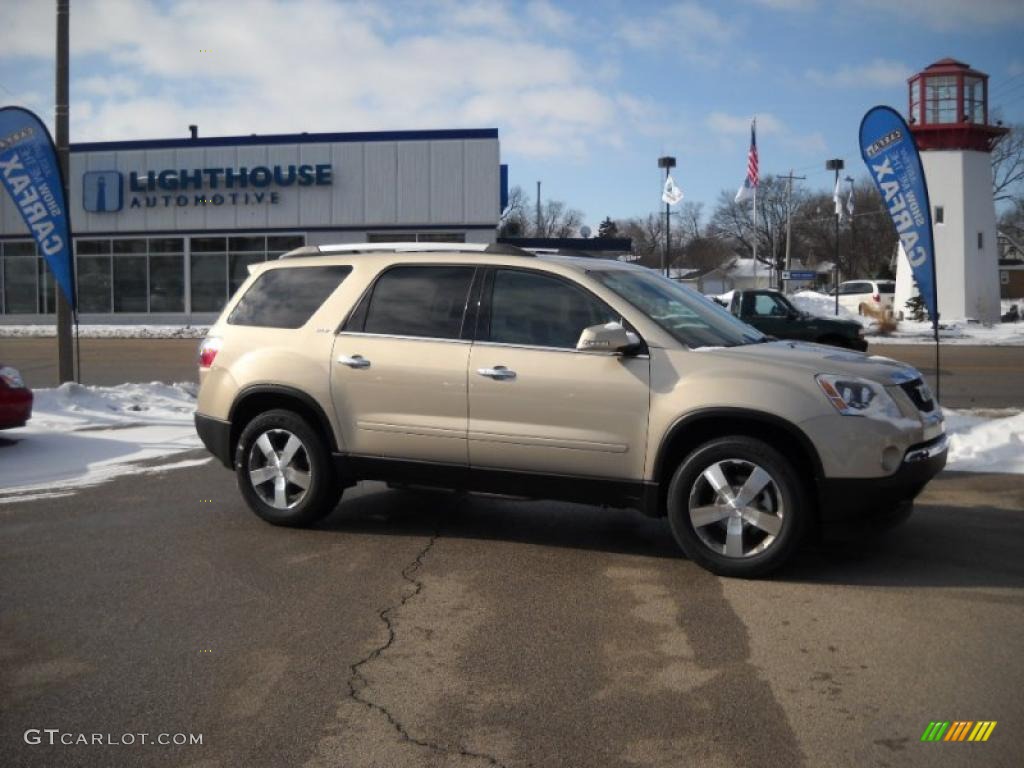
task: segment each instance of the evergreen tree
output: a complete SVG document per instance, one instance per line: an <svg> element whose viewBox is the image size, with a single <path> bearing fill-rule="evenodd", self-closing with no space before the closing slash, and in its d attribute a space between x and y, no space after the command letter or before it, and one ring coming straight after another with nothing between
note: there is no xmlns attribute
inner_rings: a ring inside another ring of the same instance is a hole
<svg viewBox="0 0 1024 768"><path fill-rule="evenodd" d="M598 230L598 238L613 238L617 237L619 233L617 224L609 217L606 217L600 224Z"/></svg>

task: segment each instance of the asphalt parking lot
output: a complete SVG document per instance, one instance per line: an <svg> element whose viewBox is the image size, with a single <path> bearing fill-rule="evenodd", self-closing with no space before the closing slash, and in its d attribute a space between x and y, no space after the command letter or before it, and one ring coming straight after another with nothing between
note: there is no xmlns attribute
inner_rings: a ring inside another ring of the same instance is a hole
<svg viewBox="0 0 1024 768"><path fill-rule="evenodd" d="M1024 625L1024 483L1019 476L943 473L927 488L908 524L881 537L809 547L790 568L761 583L724 580L703 571L679 554L664 523L629 512L566 504L394 490L369 482L347 492L336 512L313 530L286 530L265 525L243 506L230 472L211 462L198 467L128 476L63 497L0 505L0 765L353 766L845 766L1020 765L1024 749L1024 667L1018 657ZM192 340L82 340L87 384L193 378ZM945 391L971 405L1024 406L1024 351L1016 348L944 349ZM38 387L53 373L46 340L2 340L3 357ZM934 720L995 720L998 724L986 743L921 743L921 733ZM140 744L141 734L201 734L201 745ZM885 348L882 353L926 367L928 348ZM47 744L47 728L72 741L98 734L119 744Z"/></svg>
<svg viewBox="0 0 1024 768"><path fill-rule="evenodd" d="M370 483L348 492L336 512L313 530L273 529L243 508L229 472L211 462L196 468L127 477L59 499L25 502L0 509L2 610L0 762L6 765L354 766L796 766L1019 765L1024 749L1024 668L1018 657L1024 625L1024 488L1018 477L945 473L928 488L913 519L884 538L810 549L778 577L762 582L727 581L708 574L678 554L664 523L627 512L572 505L392 490ZM47 728L70 734L202 733L201 746L25 744L25 730ZM997 720L988 743L923 743L918 740L930 720Z"/></svg>

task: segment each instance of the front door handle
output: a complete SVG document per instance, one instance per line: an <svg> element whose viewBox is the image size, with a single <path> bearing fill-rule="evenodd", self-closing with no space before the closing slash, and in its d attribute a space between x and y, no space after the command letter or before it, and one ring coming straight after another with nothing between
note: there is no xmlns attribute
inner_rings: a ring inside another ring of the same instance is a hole
<svg viewBox="0 0 1024 768"><path fill-rule="evenodd" d="M504 366L499 365L492 368L481 368L476 371L479 375L496 380L510 380L516 378L516 372L511 370Z"/></svg>
<svg viewBox="0 0 1024 768"><path fill-rule="evenodd" d="M337 362L354 369L362 369L369 368L371 364L369 360L360 355L357 354L352 356L348 356L342 355L337 358Z"/></svg>

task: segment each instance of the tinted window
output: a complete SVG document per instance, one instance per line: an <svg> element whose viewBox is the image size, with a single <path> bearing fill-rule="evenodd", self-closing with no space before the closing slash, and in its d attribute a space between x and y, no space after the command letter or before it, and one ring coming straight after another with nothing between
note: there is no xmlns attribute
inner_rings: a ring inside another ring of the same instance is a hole
<svg viewBox="0 0 1024 768"><path fill-rule="evenodd" d="M409 266L390 269L380 277L374 287L366 315L364 329L366 333L452 339L459 338L468 294L474 271L473 267L423 266Z"/></svg>
<svg viewBox="0 0 1024 768"><path fill-rule="evenodd" d="M535 273L499 269L495 275L491 306L490 337L492 342L575 349L581 333L586 327L620 320L619 316L604 304L584 291L558 279Z"/></svg>
<svg viewBox="0 0 1024 768"><path fill-rule="evenodd" d="M229 316L228 324L294 329L304 325L332 292L336 289L351 271L349 266L321 266L271 269L260 275L242 297Z"/></svg>
<svg viewBox="0 0 1024 768"><path fill-rule="evenodd" d="M880 293L887 294L893 294L895 291L895 282L880 282L877 284Z"/></svg>

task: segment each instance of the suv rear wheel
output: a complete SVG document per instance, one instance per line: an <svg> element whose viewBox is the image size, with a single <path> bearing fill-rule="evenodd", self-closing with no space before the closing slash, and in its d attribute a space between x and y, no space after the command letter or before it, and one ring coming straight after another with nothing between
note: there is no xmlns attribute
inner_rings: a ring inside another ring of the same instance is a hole
<svg viewBox="0 0 1024 768"><path fill-rule="evenodd" d="M790 463L767 443L753 438L736 436L717 439L704 444L687 456L675 471L668 489L668 518L676 540L691 560L719 575L752 578L765 575L783 564L798 547L807 528L809 509L803 487Z"/></svg>
<svg viewBox="0 0 1024 768"><path fill-rule="evenodd" d="M299 414L286 410L271 410L256 417L246 425L239 440L235 461L236 478L240 490L250 508L263 519L275 525L302 526L318 520L334 509L341 495L332 470L329 452L317 432Z"/></svg>

